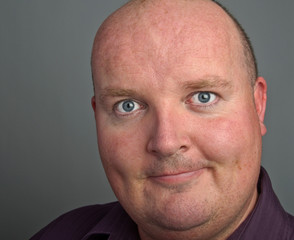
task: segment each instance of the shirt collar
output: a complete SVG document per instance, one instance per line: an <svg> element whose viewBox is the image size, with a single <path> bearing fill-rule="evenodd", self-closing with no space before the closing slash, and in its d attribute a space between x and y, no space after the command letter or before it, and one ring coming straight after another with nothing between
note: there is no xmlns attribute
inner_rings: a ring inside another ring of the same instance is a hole
<svg viewBox="0 0 294 240"><path fill-rule="evenodd" d="M87 240L95 236L96 235L105 235L109 236L108 240L122 240L120 239L136 240L140 239L138 233L137 226L125 211L119 203L117 203L107 214L97 225L93 227L82 240Z"/></svg>
<svg viewBox="0 0 294 240"><path fill-rule="evenodd" d="M258 186L259 195L258 200L254 209L246 219L238 228L229 238L228 240L255 239L285 239L283 236L285 227L284 225L288 219L288 215L282 207L278 199L273 190L271 182L269 177L265 169L261 167L259 179Z"/></svg>

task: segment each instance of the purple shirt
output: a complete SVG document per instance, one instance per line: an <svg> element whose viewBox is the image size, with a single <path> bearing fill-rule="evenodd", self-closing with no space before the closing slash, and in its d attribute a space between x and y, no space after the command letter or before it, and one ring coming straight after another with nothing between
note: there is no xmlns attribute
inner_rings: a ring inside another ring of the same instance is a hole
<svg viewBox="0 0 294 240"><path fill-rule="evenodd" d="M96 205L83 207L69 212L61 216L52 222L29 240L93 240L97 239L102 240L120 240L124 239L131 240L138 240L140 239L136 225L118 202L101 205ZM256 205L254 209L246 219L227 240L294 240L294 217L287 213L282 207L278 199L273 191L269 177L265 170L261 167L260 177L258 185L259 197Z"/></svg>

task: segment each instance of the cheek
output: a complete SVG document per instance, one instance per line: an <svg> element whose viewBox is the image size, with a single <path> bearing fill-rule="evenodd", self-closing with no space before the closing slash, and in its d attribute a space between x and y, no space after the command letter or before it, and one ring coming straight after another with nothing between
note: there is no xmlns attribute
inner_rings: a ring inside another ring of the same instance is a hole
<svg viewBox="0 0 294 240"><path fill-rule="evenodd" d="M203 153L207 159L215 161L222 164L238 164L241 168L241 164L245 164L256 158L256 152L258 148L259 140L257 130L253 122L256 120L248 118L248 113L239 113L232 117L227 118L225 117L213 119L206 122L201 136L205 136L198 140L201 149L203 149Z"/></svg>
<svg viewBox="0 0 294 240"><path fill-rule="evenodd" d="M112 127L108 127L104 126L104 128L98 128L98 143L100 155L104 168L110 183L114 189L119 188L132 184L130 180L135 178L139 178L143 168L144 152L144 137L140 136L142 135L140 130L132 131L123 131Z"/></svg>
<svg viewBox="0 0 294 240"><path fill-rule="evenodd" d="M198 139L198 143L204 157L211 162L214 167L212 171L211 181L218 190L224 201L230 201L226 198L230 196L233 207L234 199L242 197L246 198L247 193L252 192L257 181L260 167L260 158L261 140L258 133L258 129L255 125L254 119L250 119L241 113L233 118L220 118L209 121L206 124L206 131L203 131L205 136L204 138ZM242 190L240 193L240 186L242 186ZM226 197L222 194L226 192Z"/></svg>

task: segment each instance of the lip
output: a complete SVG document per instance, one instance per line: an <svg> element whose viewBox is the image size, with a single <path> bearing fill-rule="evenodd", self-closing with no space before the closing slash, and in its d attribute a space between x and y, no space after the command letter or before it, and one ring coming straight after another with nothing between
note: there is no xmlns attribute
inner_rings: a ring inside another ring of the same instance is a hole
<svg viewBox="0 0 294 240"><path fill-rule="evenodd" d="M150 178L154 181L161 184L168 185L175 185L184 184L198 179L203 172L205 168L201 168L201 169L190 171L185 171L176 173L172 173L162 174L155 176L151 176Z"/></svg>

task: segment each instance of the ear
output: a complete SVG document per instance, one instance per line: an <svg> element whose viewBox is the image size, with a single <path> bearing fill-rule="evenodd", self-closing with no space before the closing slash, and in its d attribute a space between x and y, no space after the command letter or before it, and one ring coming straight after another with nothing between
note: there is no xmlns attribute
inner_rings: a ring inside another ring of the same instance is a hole
<svg viewBox="0 0 294 240"><path fill-rule="evenodd" d="M254 90L254 96L256 111L258 115L259 119L261 132L262 136L265 135L266 131L267 131L266 127L264 123L264 119L266 107L267 95L267 85L265 79L261 77L258 77L255 83Z"/></svg>
<svg viewBox="0 0 294 240"><path fill-rule="evenodd" d="M91 105L94 111L95 114L96 112L96 104L95 97L94 95L91 99Z"/></svg>

